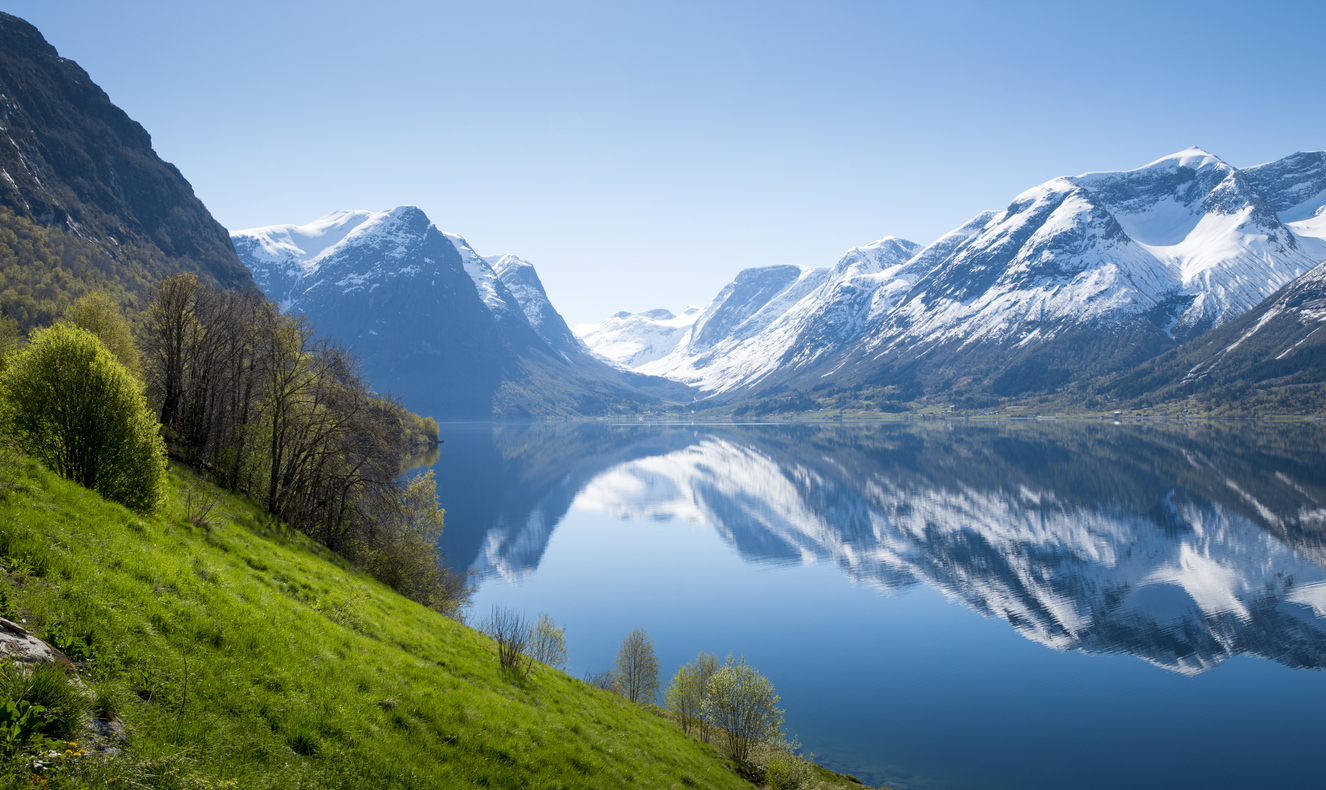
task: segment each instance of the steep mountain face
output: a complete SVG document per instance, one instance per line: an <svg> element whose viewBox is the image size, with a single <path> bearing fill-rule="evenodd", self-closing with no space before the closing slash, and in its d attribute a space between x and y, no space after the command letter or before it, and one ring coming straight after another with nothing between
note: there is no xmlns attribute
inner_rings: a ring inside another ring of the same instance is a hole
<svg viewBox="0 0 1326 790"><path fill-rule="evenodd" d="M958 243L940 243L920 252L913 264L927 271L896 312L882 316L868 331L870 339L845 360L859 381L885 384L911 375L934 389L983 390L1000 396L1053 389L1064 383L1131 367L1242 314L1326 256L1326 245L1321 236L1286 224L1255 184L1269 175L1254 178L1197 149L1190 149L1133 171L1057 179L1020 195L1004 212L980 217L965 228Z"/></svg>
<svg viewBox="0 0 1326 790"><path fill-rule="evenodd" d="M578 339L552 304L533 265L514 255L508 254L499 256L489 256L484 259L491 267L497 278L515 300L533 330L555 351L568 360L577 359L590 353L588 348Z"/></svg>
<svg viewBox="0 0 1326 790"><path fill-rule="evenodd" d="M1147 403L1191 398L1217 406L1237 399L1250 409L1264 405L1292 411L1314 411L1326 406L1320 391L1326 383L1326 332L1320 331L1326 322L1326 261L1289 284L1243 316L1141 366L1094 387L1097 393L1117 400L1144 399Z"/></svg>
<svg viewBox="0 0 1326 790"><path fill-rule="evenodd" d="M14 218L23 218L60 231L88 247L88 254L107 256L111 261L102 273L109 283L131 292L140 290L158 277L175 271L193 271L217 285L230 288L253 287L251 278L231 247L225 229L214 220L177 169L156 156L148 133L119 109L77 64L60 56L33 26L14 16L0 13L0 178L0 207ZM48 261L29 261L29 265L47 265Z"/></svg>
<svg viewBox="0 0 1326 790"><path fill-rule="evenodd" d="M1326 151L1296 153L1278 161L1245 169L1243 172L1282 221L1292 224L1326 213ZM1319 237L1323 234L1309 232Z"/></svg>
<svg viewBox="0 0 1326 790"><path fill-rule="evenodd" d="M707 395L732 397L827 386L895 391L909 396L924 392L1011 395L1047 390L1135 366L1243 314L1326 257L1326 153L1303 153L1241 172L1200 149L1189 149L1135 170L1058 178L1019 195L1005 210L985 212L923 249L894 238L852 250L831 270L795 270L787 266L745 271L725 289L666 358L636 364L635 369L691 383Z"/></svg>
<svg viewBox="0 0 1326 790"><path fill-rule="evenodd" d="M339 211L304 225L279 225L233 232L234 247L264 292L288 309L308 315L318 328L357 351L375 388L402 397L412 410L444 419L604 413L625 406L652 403L652 398L633 389L619 373L568 341L564 322L548 302L532 266L514 260L503 267L505 279L461 237L441 232L418 207L404 206L383 212ZM537 326L528 318L530 313L540 317Z"/></svg>
<svg viewBox="0 0 1326 790"><path fill-rule="evenodd" d="M1247 176L1201 150L1190 149L1137 170L1057 179L1024 193L956 250L926 251L920 256L929 272L893 324L902 334L880 342L887 346L951 337L969 342L987 338L1023 340L1035 331L1043 339L1065 324L1116 324L1140 315L1177 341L1193 336L1246 311L1326 255L1320 239L1302 240L1286 227Z"/></svg>

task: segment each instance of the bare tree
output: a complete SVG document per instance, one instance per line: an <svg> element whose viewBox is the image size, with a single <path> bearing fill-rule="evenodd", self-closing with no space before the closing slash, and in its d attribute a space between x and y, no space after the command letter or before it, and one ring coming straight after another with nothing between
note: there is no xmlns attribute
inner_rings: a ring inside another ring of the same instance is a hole
<svg viewBox="0 0 1326 790"><path fill-rule="evenodd" d="M614 676L612 671L608 670L597 672L587 669L582 678L587 683L600 689L607 691L617 691Z"/></svg>
<svg viewBox="0 0 1326 790"><path fill-rule="evenodd" d="M163 278L155 287L149 304L145 340L145 377L151 402L157 407L161 423L168 428L175 427L184 391L187 336L194 321L195 300L200 288L197 276L190 273L182 273Z"/></svg>
<svg viewBox="0 0 1326 790"><path fill-rule="evenodd" d="M480 630L491 638L497 643L499 662L502 667L519 667L530 637L530 627L522 615L510 609L494 605L490 615L480 623Z"/></svg>
<svg viewBox="0 0 1326 790"><path fill-rule="evenodd" d="M409 413L400 403L374 395L349 349L316 333L304 317L287 315L257 292L218 291L198 282L191 274L161 280L148 307L143 362L151 403L160 416L171 453L219 481L243 491L289 525L339 553L408 596L451 617L460 618L472 591L468 576L448 571L435 545L442 518L432 483L413 492L401 476L409 435L436 441L436 423Z"/></svg>
<svg viewBox="0 0 1326 790"><path fill-rule="evenodd" d="M659 687L659 666L652 643L642 628L637 627L622 641L617 654L614 670L615 681L620 692L632 702L654 702L657 696Z"/></svg>

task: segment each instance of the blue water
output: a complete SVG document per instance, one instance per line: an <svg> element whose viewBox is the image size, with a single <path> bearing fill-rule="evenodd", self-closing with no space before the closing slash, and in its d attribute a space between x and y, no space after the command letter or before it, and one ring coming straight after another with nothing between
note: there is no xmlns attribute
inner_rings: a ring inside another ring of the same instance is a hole
<svg viewBox="0 0 1326 790"><path fill-rule="evenodd" d="M653 639L666 678L699 651L743 655L774 682L789 730L822 764L892 788L1316 787L1326 769L1326 618L1326 470L1318 428L1065 425L713 426L616 426L594 424L444 426L437 475L447 522L442 544L452 565L476 572L475 620L498 604L534 615L546 611L566 627L572 675L608 669L620 639L638 625Z"/></svg>

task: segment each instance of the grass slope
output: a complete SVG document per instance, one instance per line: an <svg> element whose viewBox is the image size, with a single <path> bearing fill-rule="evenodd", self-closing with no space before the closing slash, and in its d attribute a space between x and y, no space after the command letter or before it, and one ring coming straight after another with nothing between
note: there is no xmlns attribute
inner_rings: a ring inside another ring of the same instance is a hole
<svg viewBox="0 0 1326 790"><path fill-rule="evenodd" d="M142 786L178 788L701 787L748 787L709 747L686 736L658 710L641 708L557 671L539 666L527 680L500 670L492 643L478 633L400 597L298 535L287 534L247 501L220 493L178 468L170 477L170 500L160 516L144 519L30 463L19 463L0 472L0 556L11 573L0 575L6 616L23 618L30 630L86 641L84 677L103 698L111 698L130 733L123 755L82 773L90 787ZM184 510L189 489L219 498L209 527L194 526ZM71 785L57 775L49 786Z"/></svg>

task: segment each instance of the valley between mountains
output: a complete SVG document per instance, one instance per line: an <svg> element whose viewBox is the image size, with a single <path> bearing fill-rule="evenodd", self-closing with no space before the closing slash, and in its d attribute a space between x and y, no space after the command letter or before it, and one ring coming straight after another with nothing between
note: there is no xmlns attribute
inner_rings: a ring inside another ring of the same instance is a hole
<svg viewBox="0 0 1326 790"><path fill-rule="evenodd" d="M0 632L6 644L43 644L41 669L1 649L0 788L73 788L812 787L977 788L1307 786L1324 770L1315 750L1326 652L1326 477L1321 460L1326 373L1326 151L1303 151L1245 168L1193 147L1127 170L1060 176L1004 199L935 239L904 239L880 216L838 260L752 260L715 294L571 327L522 250L476 249L447 218L408 204L256 218L261 227L225 229L140 125L27 21L0 12ZM1293 421L920 420L939 415L1105 414L1149 410L1212 416L1291 416ZM763 723L744 734L728 690L762 685ZM88 438L82 473L56 457ZM636 680L646 642L655 684Z"/></svg>
<svg viewBox="0 0 1326 790"><path fill-rule="evenodd" d="M454 418L570 416L668 410L745 414L794 413L833 408L862 412L900 412L931 405L981 409L1023 402L1076 412L1175 401L1215 410L1243 400L1263 410L1301 413L1319 408L1321 292L1326 256L1326 152L1303 152L1243 170L1193 147L1132 170L1057 178L1016 195L1004 209L987 211L927 245L890 236L849 250L833 266L774 265L743 270L705 306L615 314L601 323L569 328L549 299L533 265L512 254L484 255L410 205L383 211L338 211L304 224L282 224L231 232L235 250L266 294L353 347L364 359L372 379L417 410ZM1274 351L1274 365L1251 349Z"/></svg>

